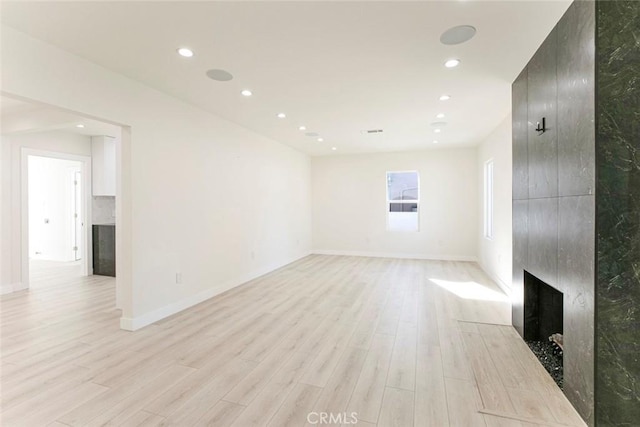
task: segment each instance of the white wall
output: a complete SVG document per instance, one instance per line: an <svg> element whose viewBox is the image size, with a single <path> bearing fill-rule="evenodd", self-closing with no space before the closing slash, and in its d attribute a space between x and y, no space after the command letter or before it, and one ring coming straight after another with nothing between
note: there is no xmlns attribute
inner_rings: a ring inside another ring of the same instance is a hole
<svg viewBox="0 0 640 427"><path fill-rule="evenodd" d="M29 230L29 256L33 258L56 261L75 261L75 229L74 215L75 211L75 192L73 184L76 172L81 172L81 162L36 156L28 156Z"/></svg>
<svg viewBox="0 0 640 427"><path fill-rule="evenodd" d="M312 158L313 223L313 244L314 252L445 259L472 260L476 258L478 213L477 154L474 148L460 149L437 149L429 151L317 157ZM393 232L387 230L386 181L386 171L418 170L420 177L420 232Z"/></svg>
<svg viewBox="0 0 640 427"><path fill-rule="evenodd" d="M1 280L0 284L2 293L23 289L21 274L22 255L21 241L21 152L23 148L85 156L91 156L90 137L59 131L42 132L23 134L1 135L2 155L0 162L2 166L2 215L1 219L2 229L2 243L0 255Z"/></svg>
<svg viewBox="0 0 640 427"><path fill-rule="evenodd" d="M511 290L512 273L512 148L511 115L508 115L496 128L489 137L478 146L478 178L479 201L478 206L479 217L478 238L478 260L481 267L507 292ZM494 165L494 228L493 239L490 240L484 237L483 223L484 219L484 191L483 187L484 177L484 164L488 159L493 159Z"/></svg>
<svg viewBox="0 0 640 427"><path fill-rule="evenodd" d="M120 324L126 329L136 329L305 255L311 248L310 203L310 160L306 155L85 60L9 28L2 27L2 85L3 91L124 125L122 143L118 150L121 161L121 176L118 181L117 212L118 241L123 245L119 253L129 255L123 260L118 260L118 280L126 284L122 299L123 317ZM227 190L229 180L234 181L234 191ZM176 284L176 275L182 273L182 284Z"/></svg>
<svg viewBox="0 0 640 427"><path fill-rule="evenodd" d="M11 146L0 134L0 235L0 294L7 293L13 291L14 287L12 266L14 265L13 259L14 255L11 249L12 245L11 238L12 232L11 228L13 224L11 220L11 182L12 184L10 163L11 155Z"/></svg>

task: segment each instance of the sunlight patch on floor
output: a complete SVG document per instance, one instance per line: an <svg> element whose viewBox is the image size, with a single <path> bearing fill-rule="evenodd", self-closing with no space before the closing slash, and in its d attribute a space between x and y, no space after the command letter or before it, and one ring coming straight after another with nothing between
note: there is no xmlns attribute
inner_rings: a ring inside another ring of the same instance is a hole
<svg viewBox="0 0 640 427"><path fill-rule="evenodd" d="M470 281L465 282L459 281L452 281L430 278L429 280L435 284L461 298L466 299L489 301L509 301L508 296L501 292L489 288L476 282Z"/></svg>

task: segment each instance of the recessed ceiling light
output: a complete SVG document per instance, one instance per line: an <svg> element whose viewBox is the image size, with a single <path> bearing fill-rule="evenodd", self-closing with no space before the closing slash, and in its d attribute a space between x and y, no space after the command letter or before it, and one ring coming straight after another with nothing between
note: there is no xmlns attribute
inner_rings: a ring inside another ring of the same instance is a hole
<svg viewBox="0 0 640 427"><path fill-rule="evenodd" d="M178 54L184 57L192 57L194 56L194 52L192 50L188 48L183 47L178 49L177 50Z"/></svg>
<svg viewBox="0 0 640 427"><path fill-rule="evenodd" d="M250 97L252 94L253 93L249 90L246 89L241 91L241 94L246 97Z"/></svg>
<svg viewBox="0 0 640 427"><path fill-rule="evenodd" d="M332 150L335 151L337 150L337 147L332 147Z"/></svg>
<svg viewBox="0 0 640 427"><path fill-rule="evenodd" d="M278 112L277 117L282 119L285 118L286 118L286 114L284 113L279 113Z"/></svg>
<svg viewBox="0 0 640 427"><path fill-rule="evenodd" d="M434 129L434 133L440 133L441 131L441 129Z"/></svg>
<svg viewBox="0 0 640 427"><path fill-rule="evenodd" d="M455 45L463 43L473 38L476 33L476 28L472 26L468 25L462 25L454 27L447 30L441 35L440 40L442 44L449 45Z"/></svg>
<svg viewBox="0 0 640 427"><path fill-rule="evenodd" d="M438 144L440 142L436 140L433 141L434 144Z"/></svg>
<svg viewBox="0 0 640 427"><path fill-rule="evenodd" d="M317 140L318 142L322 142L325 140L322 138L318 138Z"/></svg>
<svg viewBox="0 0 640 427"><path fill-rule="evenodd" d="M83 128L86 126L83 124L77 124L76 127L79 128Z"/></svg>
<svg viewBox="0 0 640 427"><path fill-rule="evenodd" d="M440 113L436 115L436 118L444 118L445 116L445 114L444 113Z"/></svg>
<svg viewBox="0 0 640 427"><path fill-rule="evenodd" d="M439 97L439 100L444 101L449 100L451 97L448 95L444 94Z"/></svg>
<svg viewBox="0 0 640 427"><path fill-rule="evenodd" d="M211 69L206 72L206 74L210 79L218 81L229 81L233 79L233 75L228 72L229 71L218 69Z"/></svg>
<svg viewBox="0 0 640 427"><path fill-rule="evenodd" d="M306 126L299 126L298 130L299 129L301 131L305 131L307 129Z"/></svg>
<svg viewBox="0 0 640 427"><path fill-rule="evenodd" d="M460 64L460 60L456 59L450 59L446 61L444 65L448 68L452 68L456 67Z"/></svg>

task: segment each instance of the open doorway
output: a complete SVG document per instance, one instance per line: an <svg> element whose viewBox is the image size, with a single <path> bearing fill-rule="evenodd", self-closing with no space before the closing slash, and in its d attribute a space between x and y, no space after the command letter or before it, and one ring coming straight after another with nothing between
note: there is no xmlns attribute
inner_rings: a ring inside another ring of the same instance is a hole
<svg viewBox="0 0 640 427"><path fill-rule="evenodd" d="M29 249L29 274L31 278L32 288L46 285L55 286L57 277L76 277L88 274L87 234L85 205L87 205L85 187L83 180L85 165L90 159L79 160L72 156L66 157L59 154L55 157L49 157L42 155L27 154Z"/></svg>
<svg viewBox="0 0 640 427"><path fill-rule="evenodd" d="M120 181L120 155L123 127L78 114L56 107L0 95L3 185L3 197L2 213L6 219L3 234L10 237L3 242L3 249L14 254L6 271L8 276L3 281L2 293L53 286L57 282L69 284L76 283L89 283L84 276L99 274L116 277L116 246L115 235L123 232L117 228L118 195L122 188ZM95 255L98 250L103 259L101 266L108 265L110 272L95 270ZM120 309L121 281L101 282L115 284L115 306ZM107 234L113 236L106 246L95 247L94 243L105 244ZM96 233L96 226L103 232Z"/></svg>

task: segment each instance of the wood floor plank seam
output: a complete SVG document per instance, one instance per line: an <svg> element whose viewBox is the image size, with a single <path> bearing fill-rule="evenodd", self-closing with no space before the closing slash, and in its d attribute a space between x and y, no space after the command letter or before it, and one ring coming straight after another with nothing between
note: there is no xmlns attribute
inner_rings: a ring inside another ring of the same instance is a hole
<svg viewBox="0 0 640 427"><path fill-rule="evenodd" d="M348 407L349 407L349 403L351 400L356 389L357 384L357 380L356 380L352 389L347 399L345 399L346 403L345 404L345 412ZM358 372L358 378L359 378L364 368L364 363L363 363Z"/></svg>
<svg viewBox="0 0 640 427"><path fill-rule="evenodd" d="M389 358L389 362L388 364L386 373L385 378L383 390L386 390L388 382L389 374L390 367L392 354ZM380 415L382 411L382 401L379 407L376 419L376 424L380 419ZM393 349L395 346L396 339L394 337L394 341L391 352L393 353Z"/></svg>
<svg viewBox="0 0 640 427"><path fill-rule="evenodd" d="M537 424L541 426L550 427L574 427L576 426L554 422L550 422L521 416L521 415L497 411L486 409L482 409L478 412L485 414L494 416L504 418L531 423Z"/></svg>

